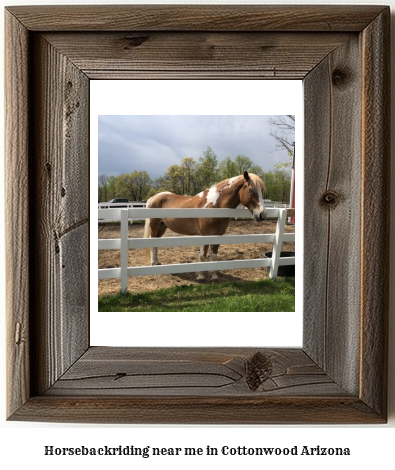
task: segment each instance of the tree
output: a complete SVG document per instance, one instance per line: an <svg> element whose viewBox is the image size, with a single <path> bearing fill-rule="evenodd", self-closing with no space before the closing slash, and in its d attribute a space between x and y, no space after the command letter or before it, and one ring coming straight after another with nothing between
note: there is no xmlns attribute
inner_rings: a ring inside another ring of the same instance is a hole
<svg viewBox="0 0 395 470"><path fill-rule="evenodd" d="M237 173L238 175L243 174L244 170L250 171L251 168L253 164L252 160L250 158L243 155L237 155L235 158L235 164L237 168Z"/></svg>
<svg viewBox="0 0 395 470"><path fill-rule="evenodd" d="M165 191L169 191L178 194L183 194L183 183L181 174L182 174L181 166L175 164L168 167L166 171L164 179L165 187Z"/></svg>
<svg viewBox="0 0 395 470"><path fill-rule="evenodd" d="M196 194L199 190L199 185L197 171L197 162L191 157L185 157L182 161L180 168L180 176L182 184L183 189L181 194L186 195L191 195Z"/></svg>
<svg viewBox="0 0 395 470"><path fill-rule="evenodd" d="M233 162L229 156L228 156L218 164L218 181L222 180L236 176L240 173L238 173L237 165Z"/></svg>
<svg viewBox="0 0 395 470"><path fill-rule="evenodd" d="M107 196L108 200L112 199L116 197L116 177L112 175L107 178L108 195Z"/></svg>
<svg viewBox="0 0 395 470"><path fill-rule="evenodd" d="M152 181L151 188L147 196L147 199L160 192L166 191L170 191L167 185L167 181L165 176L159 176L159 177L153 180Z"/></svg>
<svg viewBox="0 0 395 470"><path fill-rule="evenodd" d="M107 201L108 197L108 192L107 175L101 173L98 177L98 202L103 202Z"/></svg>
<svg viewBox="0 0 395 470"><path fill-rule="evenodd" d="M163 191L169 191L183 195L189 195L196 194L198 191L199 184L197 176L197 162L191 157L184 157L180 165L171 165L166 171L165 176L157 179L157 186L158 192Z"/></svg>
<svg viewBox="0 0 395 470"><path fill-rule="evenodd" d="M133 182L130 174L120 174L116 179L116 182L115 186L116 190L116 197L119 198L125 198L129 200L132 200Z"/></svg>
<svg viewBox="0 0 395 470"><path fill-rule="evenodd" d="M273 117L269 118L269 124L277 129L272 130L268 133L274 138L276 143L275 150L286 150L290 159L290 161L276 165L279 167L287 167L292 166L292 162L294 154L295 136L295 115L280 115Z"/></svg>
<svg viewBox="0 0 395 470"><path fill-rule="evenodd" d="M147 198L151 188L151 179L146 171L136 171L136 170L129 174L123 174L119 175L116 179L115 187L116 191L116 197L121 198L126 198L133 201L141 201Z"/></svg>
<svg viewBox="0 0 395 470"><path fill-rule="evenodd" d="M264 173L261 167L261 166L253 164L250 168L249 171L252 173L254 173L259 176L263 176L263 172Z"/></svg>
<svg viewBox="0 0 395 470"><path fill-rule="evenodd" d="M199 163L197 167L198 177L200 182L199 186L203 189L209 187L213 184L217 182L217 172L218 162L217 157L213 150L208 146L199 159Z"/></svg>
<svg viewBox="0 0 395 470"><path fill-rule="evenodd" d="M137 201L142 201L146 199L151 188L151 183L152 183L151 179L149 175L146 171L132 171L131 176L133 181L133 185L132 200Z"/></svg>
<svg viewBox="0 0 395 470"><path fill-rule="evenodd" d="M264 178L265 185L266 189L266 197L274 201L285 203L289 203L290 194L291 178L288 170L284 169L275 169L275 172L269 172L265 173Z"/></svg>

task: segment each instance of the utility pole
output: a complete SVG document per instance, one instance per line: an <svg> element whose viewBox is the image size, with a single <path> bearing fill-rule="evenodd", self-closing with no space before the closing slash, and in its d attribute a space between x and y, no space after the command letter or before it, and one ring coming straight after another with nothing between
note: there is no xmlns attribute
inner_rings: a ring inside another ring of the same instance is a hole
<svg viewBox="0 0 395 470"><path fill-rule="evenodd" d="M295 209L295 142L293 142L293 152L292 171L291 180L290 199L290 207L291 209ZM288 222L293 225L295 224L295 217L288 217Z"/></svg>

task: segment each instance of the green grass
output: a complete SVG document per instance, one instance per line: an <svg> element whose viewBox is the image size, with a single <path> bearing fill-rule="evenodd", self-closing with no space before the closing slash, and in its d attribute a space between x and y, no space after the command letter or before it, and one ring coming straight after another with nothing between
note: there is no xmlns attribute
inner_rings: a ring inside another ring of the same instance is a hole
<svg viewBox="0 0 395 470"><path fill-rule="evenodd" d="M189 286L185 285L139 294L128 293L124 295L120 294L99 297L99 311L108 312L112 311L155 312L168 312L172 311L187 312L201 312L205 311L236 312L248 311L269 312L282 312L295 311L295 278L279 278L275 280L267 279L260 281L249 281L196 285Z"/></svg>

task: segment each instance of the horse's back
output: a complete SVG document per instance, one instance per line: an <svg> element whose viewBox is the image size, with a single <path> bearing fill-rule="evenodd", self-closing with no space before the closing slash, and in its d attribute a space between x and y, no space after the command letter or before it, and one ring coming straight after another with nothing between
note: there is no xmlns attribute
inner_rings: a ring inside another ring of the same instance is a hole
<svg viewBox="0 0 395 470"><path fill-rule="evenodd" d="M169 192L162 192L155 195L148 199L147 204L147 208L162 208L166 207L167 202L172 200L177 195L173 193Z"/></svg>
<svg viewBox="0 0 395 470"><path fill-rule="evenodd" d="M229 219L219 218L164 218L163 221L169 229L176 233L186 235L221 235L225 233L229 223ZM184 196L169 192L158 193L147 201L147 208L176 208L183 209L203 208L208 206L206 195L207 190L195 196Z"/></svg>
<svg viewBox="0 0 395 470"><path fill-rule="evenodd" d="M178 195L174 193L170 192L161 192L151 197L147 202L147 208L200 208L204 206L204 201L200 200L199 196L186 196Z"/></svg>
<svg viewBox="0 0 395 470"><path fill-rule="evenodd" d="M178 209L184 208L189 209L198 207L195 200L196 196L183 196L168 192L163 192L155 195L147 201L147 208ZM163 221L168 228L176 233L187 235L200 235L199 219L171 218L163 218Z"/></svg>

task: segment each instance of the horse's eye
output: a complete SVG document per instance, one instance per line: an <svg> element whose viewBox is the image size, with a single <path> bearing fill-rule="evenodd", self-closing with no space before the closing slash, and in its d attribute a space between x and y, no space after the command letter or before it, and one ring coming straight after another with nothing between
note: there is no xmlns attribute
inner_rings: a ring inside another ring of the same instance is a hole
<svg viewBox="0 0 395 470"><path fill-rule="evenodd" d="M253 192L252 188L249 188L249 193L252 194Z"/></svg>

